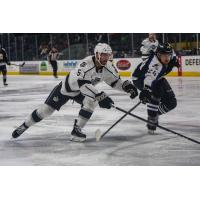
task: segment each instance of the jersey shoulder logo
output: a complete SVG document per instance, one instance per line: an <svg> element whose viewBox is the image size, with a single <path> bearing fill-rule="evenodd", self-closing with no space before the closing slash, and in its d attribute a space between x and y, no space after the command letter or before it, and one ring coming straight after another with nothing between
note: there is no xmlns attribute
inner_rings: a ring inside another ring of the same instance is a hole
<svg viewBox="0 0 200 200"><path fill-rule="evenodd" d="M56 97L53 97L53 101L56 102L60 101L59 100L58 96L54 96Z"/></svg>
<svg viewBox="0 0 200 200"><path fill-rule="evenodd" d="M82 62L80 65L80 67L84 67L88 64L86 62Z"/></svg>

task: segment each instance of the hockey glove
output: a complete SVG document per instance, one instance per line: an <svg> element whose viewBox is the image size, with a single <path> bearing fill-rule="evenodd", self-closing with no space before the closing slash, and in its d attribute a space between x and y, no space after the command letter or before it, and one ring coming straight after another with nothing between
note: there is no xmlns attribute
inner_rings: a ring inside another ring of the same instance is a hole
<svg viewBox="0 0 200 200"><path fill-rule="evenodd" d="M96 94L95 98L98 102L100 107L103 108L109 109L113 106L111 105L114 104L113 100L109 97L108 97L106 93L102 92L97 94Z"/></svg>
<svg viewBox="0 0 200 200"><path fill-rule="evenodd" d="M150 88L145 87L141 92L139 96L139 99L143 102L141 103L145 104L151 101L152 97L152 92Z"/></svg>
<svg viewBox="0 0 200 200"><path fill-rule="evenodd" d="M133 99L138 96L138 92L136 87L128 80L127 80L123 83L122 88L125 92L132 94L130 96L131 99Z"/></svg>

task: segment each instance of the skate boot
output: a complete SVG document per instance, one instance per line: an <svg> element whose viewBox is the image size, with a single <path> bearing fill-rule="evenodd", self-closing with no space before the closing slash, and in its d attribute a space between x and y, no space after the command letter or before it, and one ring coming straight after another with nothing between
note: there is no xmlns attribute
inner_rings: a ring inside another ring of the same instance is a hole
<svg viewBox="0 0 200 200"><path fill-rule="evenodd" d="M152 117L148 116L148 121L152 123L149 123L147 124L148 134L153 135L157 134L155 133L157 125L158 125L158 116L154 117Z"/></svg>
<svg viewBox="0 0 200 200"><path fill-rule="evenodd" d="M81 132L81 128L77 125L77 119L75 119L74 126L74 127L71 133L72 137L71 136L71 141L80 142L84 142L86 139L86 135Z"/></svg>
<svg viewBox="0 0 200 200"><path fill-rule="evenodd" d="M54 72L53 74L54 78L58 79L56 78L58 78L57 72Z"/></svg>
<svg viewBox="0 0 200 200"><path fill-rule="evenodd" d="M28 129L28 128L25 124L24 122L23 124L13 131L12 136L14 138L16 138L20 136L24 131Z"/></svg>
<svg viewBox="0 0 200 200"><path fill-rule="evenodd" d="M4 81L4 86L8 86L9 85L5 82Z"/></svg>

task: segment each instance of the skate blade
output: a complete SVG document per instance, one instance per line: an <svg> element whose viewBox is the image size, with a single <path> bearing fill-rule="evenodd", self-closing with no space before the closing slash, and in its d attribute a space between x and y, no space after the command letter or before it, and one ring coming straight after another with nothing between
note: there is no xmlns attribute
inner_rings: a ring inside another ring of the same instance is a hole
<svg viewBox="0 0 200 200"><path fill-rule="evenodd" d="M101 139L102 135L100 129L97 129L95 132L96 141L99 142Z"/></svg>
<svg viewBox="0 0 200 200"><path fill-rule="evenodd" d="M86 140L86 138L81 138L76 136L72 136L70 139L70 141L75 142L85 142Z"/></svg>
<svg viewBox="0 0 200 200"><path fill-rule="evenodd" d="M158 135L158 133L154 130L148 130L148 134L151 135Z"/></svg>

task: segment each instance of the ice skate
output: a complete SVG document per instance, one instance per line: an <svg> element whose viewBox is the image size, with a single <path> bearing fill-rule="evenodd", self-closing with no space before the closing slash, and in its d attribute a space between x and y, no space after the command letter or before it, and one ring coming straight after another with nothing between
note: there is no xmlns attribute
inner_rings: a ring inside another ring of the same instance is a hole
<svg viewBox="0 0 200 200"><path fill-rule="evenodd" d="M22 133L28 129L28 128L25 124L24 122L23 124L13 131L12 136L14 138L15 138L19 137Z"/></svg>
<svg viewBox="0 0 200 200"><path fill-rule="evenodd" d="M71 141L78 142L84 142L86 139L86 135L82 133L81 129L77 124L77 119L75 119L74 126L74 127L71 133L72 137L71 136Z"/></svg>

